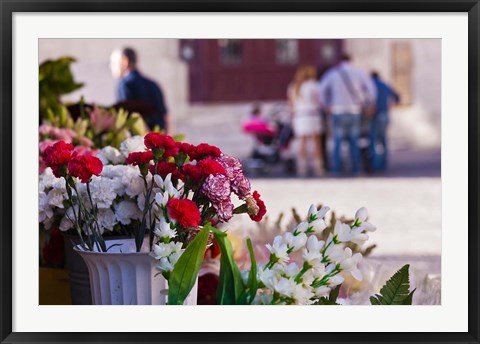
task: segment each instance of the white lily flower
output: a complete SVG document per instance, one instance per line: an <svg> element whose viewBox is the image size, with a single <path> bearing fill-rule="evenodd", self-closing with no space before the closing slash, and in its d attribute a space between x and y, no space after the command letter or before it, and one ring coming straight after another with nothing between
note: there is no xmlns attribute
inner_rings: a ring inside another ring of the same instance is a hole
<svg viewBox="0 0 480 344"><path fill-rule="evenodd" d="M362 233L363 229L360 227L359 227L351 230L350 235L351 236L350 241L360 246L362 246L366 240L367 241L369 238L370 237L366 234Z"/></svg>
<svg viewBox="0 0 480 344"><path fill-rule="evenodd" d="M156 268L161 271L164 272L172 271L174 266L173 265L166 257L162 257L164 258L159 259L158 264L157 262Z"/></svg>
<svg viewBox="0 0 480 344"><path fill-rule="evenodd" d="M162 238L173 238L177 236L177 234L176 230L171 228L169 223L166 222L165 218L161 217L159 222L156 223L154 233L157 237Z"/></svg>
<svg viewBox="0 0 480 344"><path fill-rule="evenodd" d="M341 269L344 271L350 272L352 276L353 277L359 281L362 281L363 277L362 272L358 269L357 264L361 261L362 257L361 253L351 254L353 253L351 249L347 247L346 249L345 247L345 260L340 263Z"/></svg>
<svg viewBox="0 0 480 344"><path fill-rule="evenodd" d="M303 284L296 284L293 289L292 296L295 301L295 304L300 305L305 305L312 304L314 300L311 300L315 295L312 291L313 288L309 287L309 286L302 283Z"/></svg>
<svg viewBox="0 0 480 344"><path fill-rule="evenodd" d="M344 278L340 275L334 275L336 276L332 276L328 281L328 285L331 287L334 287L338 285L343 283L344 282Z"/></svg>
<svg viewBox="0 0 480 344"><path fill-rule="evenodd" d="M171 264L175 265L178 260L181 256L185 250L183 249L182 249L178 251L173 253L169 256L169 260L171 263Z"/></svg>
<svg viewBox="0 0 480 344"><path fill-rule="evenodd" d="M316 214L317 218L317 219L321 219L325 217L325 216L328 212L329 210L330 212L330 208L327 206L322 207Z"/></svg>
<svg viewBox="0 0 480 344"><path fill-rule="evenodd" d="M274 286L275 291L278 293L288 297L292 297L295 289L296 285L295 281L291 278L288 278L282 277Z"/></svg>
<svg viewBox="0 0 480 344"><path fill-rule="evenodd" d="M179 191L178 191L171 183L166 185L165 192L166 193L171 197L169 198L178 198L180 195Z"/></svg>
<svg viewBox="0 0 480 344"><path fill-rule="evenodd" d="M284 274L288 276L289 277L293 277L299 273L300 271L300 267L295 263L291 263L287 265L284 270Z"/></svg>
<svg viewBox="0 0 480 344"><path fill-rule="evenodd" d="M341 221L337 220L337 221L334 228L334 234L337 235L337 239L341 242L346 242L350 241L352 237L351 234L351 230L350 226L347 225L342 223Z"/></svg>
<svg viewBox="0 0 480 344"><path fill-rule="evenodd" d="M155 196L155 200L158 205L165 206L168 202L169 198L169 194L167 193L162 194L161 192L157 192Z"/></svg>
<svg viewBox="0 0 480 344"><path fill-rule="evenodd" d="M331 243L325 251L325 256L328 257L329 261L337 263L345 259L344 252L343 248L340 246L333 243Z"/></svg>
<svg viewBox="0 0 480 344"><path fill-rule="evenodd" d="M153 248L153 252L156 260L157 259L158 260L162 258L168 257L174 253L176 252L180 252L182 249L182 243L177 243L172 242L168 243L159 243L154 245Z"/></svg>
<svg viewBox="0 0 480 344"><path fill-rule="evenodd" d="M303 233L307 231L309 227L309 224L306 222L302 222L298 224L294 231L294 233L296 233L303 232Z"/></svg>
<svg viewBox="0 0 480 344"><path fill-rule="evenodd" d="M318 264L308 271L312 278L312 283L314 279L318 279L319 280L324 277L326 268L324 264ZM305 279L304 280L305 282Z"/></svg>
<svg viewBox="0 0 480 344"><path fill-rule="evenodd" d="M322 286L320 287L315 289L315 296L318 298L324 297L328 296L331 289L327 286Z"/></svg>
<svg viewBox="0 0 480 344"><path fill-rule="evenodd" d="M307 235L304 233L300 233L299 235L295 236L290 232L286 232L283 236L283 241L287 246L290 251L290 252L294 252L298 250L304 246L306 244L307 240Z"/></svg>
<svg viewBox="0 0 480 344"><path fill-rule="evenodd" d="M312 204L309 209L308 214L308 219L313 218L313 220L322 219L327 214L330 209L328 206L325 206L318 210L317 209L313 204Z"/></svg>
<svg viewBox="0 0 480 344"><path fill-rule="evenodd" d="M253 304L258 305L268 305L272 302L273 298L273 295L271 294L261 293L256 295L253 301Z"/></svg>
<svg viewBox="0 0 480 344"><path fill-rule="evenodd" d="M163 189L164 185L163 179L160 176L160 175L155 174L154 176L154 180L156 184L159 188Z"/></svg>
<svg viewBox="0 0 480 344"><path fill-rule="evenodd" d="M320 251L323 247L325 242L320 240L321 241L318 240L316 236L313 235L309 237L307 241L307 245L306 249L304 249L302 257L304 261L308 263L311 266L315 266L321 263L323 257Z"/></svg>
<svg viewBox="0 0 480 344"><path fill-rule="evenodd" d="M363 222L361 226L360 227L363 231L372 232L376 231L377 227L372 224L368 222Z"/></svg>
<svg viewBox="0 0 480 344"><path fill-rule="evenodd" d="M317 209L315 205L313 204L311 204L310 208L309 206L308 214L308 218L312 217L312 215L316 215L317 211Z"/></svg>
<svg viewBox="0 0 480 344"><path fill-rule="evenodd" d="M364 207L360 207L362 208L358 209L355 215L355 219L356 219L363 223L368 217L368 210Z"/></svg>
<svg viewBox="0 0 480 344"><path fill-rule="evenodd" d="M276 282L277 278L276 279L277 275L276 272L270 269L259 269L257 272L257 276L258 280L262 282L267 288L272 289Z"/></svg>
<svg viewBox="0 0 480 344"><path fill-rule="evenodd" d="M274 239L273 245L267 244L266 243L266 247L270 252L273 255L278 259L278 263L283 264L289 260L288 252L288 248L286 244L284 243L283 242L282 236L276 236Z"/></svg>
<svg viewBox="0 0 480 344"><path fill-rule="evenodd" d="M310 223L310 226L315 234L321 234L323 231L327 226L325 222L322 218L319 218Z"/></svg>

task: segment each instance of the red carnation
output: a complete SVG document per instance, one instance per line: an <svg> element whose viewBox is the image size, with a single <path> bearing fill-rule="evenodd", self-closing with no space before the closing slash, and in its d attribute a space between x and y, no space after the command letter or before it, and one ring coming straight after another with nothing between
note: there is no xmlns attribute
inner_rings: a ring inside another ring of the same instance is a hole
<svg viewBox="0 0 480 344"><path fill-rule="evenodd" d="M209 159L205 159L198 162L197 166L202 170L203 174L207 176L210 175L222 174L225 175L225 170L223 166L218 162L212 159L208 158Z"/></svg>
<svg viewBox="0 0 480 344"><path fill-rule="evenodd" d="M163 159L174 156L178 153L179 149L176 144L172 137L164 134L156 133L150 133L145 136L144 141L146 147L150 149L164 149Z"/></svg>
<svg viewBox="0 0 480 344"><path fill-rule="evenodd" d="M65 141L60 141L46 148L43 154L43 158L46 166L51 168L54 174L58 178L64 174L60 170L61 166L66 166L72 158L72 152L74 148L72 144L64 142Z"/></svg>
<svg viewBox="0 0 480 344"><path fill-rule="evenodd" d="M182 169L183 174L187 176L195 182L199 182L203 177L203 173L199 166L190 164L187 164L183 166Z"/></svg>
<svg viewBox="0 0 480 344"><path fill-rule="evenodd" d="M150 150L146 152L133 152L129 154L126 160L127 165L128 164L134 165L145 164L149 164L150 162L153 158L153 154Z"/></svg>
<svg viewBox="0 0 480 344"><path fill-rule="evenodd" d="M179 152L188 155L189 157L191 153L195 148L195 146L191 144L183 142L175 142L176 146L179 150Z"/></svg>
<svg viewBox="0 0 480 344"><path fill-rule="evenodd" d="M256 215L250 215L250 218L254 221L258 222L262 220L263 217L266 213L266 208L265 204L260 198L260 194L256 191L254 191L252 195L259 209Z"/></svg>
<svg viewBox="0 0 480 344"><path fill-rule="evenodd" d="M202 143L193 148L190 154L190 157L195 160L199 160L203 159L207 157L211 157L215 158L220 156L222 154L221 150L217 147L204 143Z"/></svg>
<svg viewBox="0 0 480 344"><path fill-rule="evenodd" d="M193 201L186 199L182 199L170 198L167 204L167 208L170 218L177 220L184 228L195 227L199 225L201 220L200 214L199 210L197 206Z"/></svg>
<svg viewBox="0 0 480 344"><path fill-rule="evenodd" d="M95 157L91 156L74 156L68 165L69 174L74 177L78 177L83 183L87 183L93 175L99 176L102 171L103 167L101 160Z"/></svg>
<svg viewBox="0 0 480 344"><path fill-rule="evenodd" d="M163 178L164 178L170 173L172 173L172 178L177 178L181 177L177 167L175 163L171 162L167 162L161 161L155 165L156 167L156 174L157 174ZM154 165L150 166L150 171L153 175L154 170Z"/></svg>

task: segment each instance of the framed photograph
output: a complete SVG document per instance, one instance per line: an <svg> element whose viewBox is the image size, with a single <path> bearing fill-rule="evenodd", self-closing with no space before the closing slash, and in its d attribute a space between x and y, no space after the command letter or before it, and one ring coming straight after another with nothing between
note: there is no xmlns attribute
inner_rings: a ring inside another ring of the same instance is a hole
<svg viewBox="0 0 480 344"><path fill-rule="evenodd" d="M2 24L1 48L1 147L4 164L0 170L1 220L0 343L74 343L316 342L479 343L478 189L479 81L479 0L410 2L370 1L271 2L155 1L138 3L103 1L67 2L0 0Z"/></svg>

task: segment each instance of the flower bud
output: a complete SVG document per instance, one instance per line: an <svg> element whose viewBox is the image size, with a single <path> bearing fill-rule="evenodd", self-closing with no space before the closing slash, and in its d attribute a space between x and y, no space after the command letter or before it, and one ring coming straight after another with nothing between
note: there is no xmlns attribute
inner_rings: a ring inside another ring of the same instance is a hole
<svg viewBox="0 0 480 344"><path fill-rule="evenodd" d="M364 222L368 217L368 212L366 208L364 207L360 207L362 208L358 209L355 215L355 218L359 220L360 222Z"/></svg>

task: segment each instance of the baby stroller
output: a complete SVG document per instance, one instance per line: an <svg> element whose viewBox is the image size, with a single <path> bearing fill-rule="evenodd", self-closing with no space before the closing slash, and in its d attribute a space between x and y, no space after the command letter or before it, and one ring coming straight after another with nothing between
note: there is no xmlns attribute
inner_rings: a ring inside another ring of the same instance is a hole
<svg viewBox="0 0 480 344"><path fill-rule="evenodd" d="M295 174L295 159L289 153L289 147L293 137L293 131L289 119L288 109L282 104L275 104L269 113L265 118L251 117L243 123L242 128L244 132L253 135L255 139L255 145L246 164L247 170L256 171L261 174L267 174L270 170L276 166L283 165L284 171L288 174Z"/></svg>

